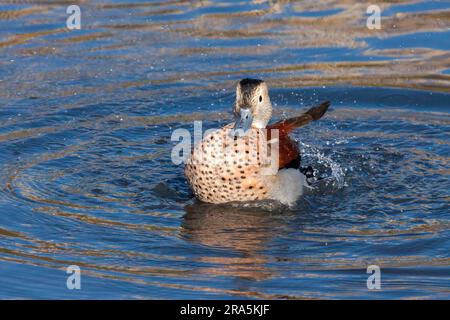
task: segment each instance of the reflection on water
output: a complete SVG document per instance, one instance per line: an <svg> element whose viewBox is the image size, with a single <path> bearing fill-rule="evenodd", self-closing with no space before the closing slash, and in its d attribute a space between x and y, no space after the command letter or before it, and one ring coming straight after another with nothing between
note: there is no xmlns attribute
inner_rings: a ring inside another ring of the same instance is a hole
<svg viewBox="0 0 450 320"><path fill-rule="evenodd" d="M273 218L273 214L269 211L265 211L258 208L250 209L228 205L221 206L197 203L186 207L186 214L183 218L181 236L188 240L208 247L212 247L227 251L232 256L220 257L201 257L201 261L213 263L215 266L201 270L200 272L222 276L226 275L254 280L263 280L271 277L273 272L264 265L271 259L263 254L264 249L277 231L283 231L283 222Z"/></svg>
<svg viewBox="0 0 450 320"><path fill-rule="evenodd" d="M66 10L71 1L17 1L0 1L0 289L0 298L335 298L449 298L449 248L449 151L450 56L449 49L450 6L444 1L423 1L377 2L382 11L382 30L366 29L366 5L358 1L160 1L81 1L82 30L69 31L65 28ZM307 192L291 210L274 203L214 206L195 201L184 178L182 167L171 164L171 132L178 127L192 130L193 120L203 120L205 128L220 126L230 121L235 81L247 76L264 78L270 84L276 119L292 115L325 98L332 101L332 108L324 119L295 133L305 161L330 178ZM382 293L366 290L366 266L377 263L382 269ZM67 290L65 268L74 263L82 268L83 290L76 292Z"/></svg>

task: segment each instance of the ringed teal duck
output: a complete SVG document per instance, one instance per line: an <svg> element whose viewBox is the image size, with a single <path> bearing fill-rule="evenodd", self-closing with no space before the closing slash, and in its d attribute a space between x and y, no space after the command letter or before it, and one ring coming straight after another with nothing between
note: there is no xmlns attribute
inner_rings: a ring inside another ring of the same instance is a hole
<svg viewBox="0 0 450 320"><path fill-rule="evenodd" d="M286 205L292 205L303 192L303 188L306 184L306 178L300 167L300 151L298 145L289 137L289 133L293 130L321 118L327 110L330 104L326 102L310 109L306 113L268 125L272 115L272 107L267 86L264 81L253 79L243 79L237 84L235 104L233 108L233 112L236 118L234 122L227 125L220 129L205 133L203 140L195 146L190 156L186 161L185 172L186 178L197 198L208 203L222 203L238 201L249 201L270 199L277 200Z"/></svg>

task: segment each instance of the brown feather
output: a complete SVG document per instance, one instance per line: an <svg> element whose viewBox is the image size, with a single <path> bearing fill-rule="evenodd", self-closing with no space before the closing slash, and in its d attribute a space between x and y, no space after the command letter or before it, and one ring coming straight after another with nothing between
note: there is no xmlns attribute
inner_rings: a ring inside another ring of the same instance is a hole
<svg viewBox="0 0 450 320"><path fill-rule="evenodd" d="M299 116L283 120L271 125L267 126L267 137L269 141L271 138L271 130L275 129L279 129L279 169L284 168L289 166L294 163L298 163L300 166L300 151L296 142L295 142L287 135L296 128L303 126L311 122L319 119L323 116L330 106L330 102L326 101L317 106L311 108L306 112Z"/></svg>

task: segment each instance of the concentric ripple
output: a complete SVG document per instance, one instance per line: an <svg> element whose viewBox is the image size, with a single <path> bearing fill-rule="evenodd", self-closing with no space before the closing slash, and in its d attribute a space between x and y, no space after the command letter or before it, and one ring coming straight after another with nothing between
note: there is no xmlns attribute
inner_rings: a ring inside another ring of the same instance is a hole
<svg viewBox="0 0 450 320"><path fill-rule="evenodd" d="M65 26L67 1L37 1L16 0L0 2L0 298L335 298L449 298L450 279L449 110L450 101L449 6L443 1L382 2L382 29L366 29L367 4L360 1L194 1L81 1L82 29L69 31ZM292 116L321 101L330 100L333 106L324 118L293 133L302 151L303 165L311 165L321 179L307 191L293 208L287 208L272 202L215 206L195 201L184 178L182 167L171 162L172 134L177 127L192 130L194 120L203 120L203 129L221 126L231 120L236 80L246 77L264 78L269 85L276 119ZM65 267L75 264L82 269L82 290L67 290ZM367 290L367 265L379 265L382 272L382 292Z"/></svg>
<svg viewBox="0 0 450 320"><path fill-rule="evenodd" d="M205 294L267 298L282 297L309 298L323 296L324 292L304 289L300 284L305 282L312 287L317 280L337 276L353 290L339 286L325 294L331 297L343 295L351 296L367 263L377 263L390 270L410 270L409 276L426 276L427 268L448 268L449 260L444 244L448 239L448 161L450 116L446 113L436 113L399 109L385 113L384 109L336 107L321 121L301 129L294 135L302 149L303 163L314 167L323 179L308 190L295 207L290 209L277 205L204 205L194 199L184 179L182 167L171 163L171 132L178 127L192 129L193 120L205 119L205 127L218 127L232 118L227 112L229 95L225 94L221 105L213 106L222 113L208 112L179 117L167 116L115 116L108 113L91 121L91 113L98 112L94 105L81 119L51 130L31 129L26 134L4 127L3 144L4 156L16 160L4 165L2 172L3 208L15 208L14 223L2 221L12 229L2 229L2 261L55 269L77 264L93 279L116 280L125 292L138 290L145 297L147 287L166 288L168 293ZM314 99L315 92L274 91L274 102L279 105L281 96L288 103L278 107L276 117L286 117L300 112L291 102L301 97ZM400 286L393 277L387 288L394 296ZM296 288L284 282L285 277L298 284ZM178 102L186 108L191 102L186 100ZM241 283L240 289L233 288L233 281ZM279 289L273 284L283 282Z"/></svg>

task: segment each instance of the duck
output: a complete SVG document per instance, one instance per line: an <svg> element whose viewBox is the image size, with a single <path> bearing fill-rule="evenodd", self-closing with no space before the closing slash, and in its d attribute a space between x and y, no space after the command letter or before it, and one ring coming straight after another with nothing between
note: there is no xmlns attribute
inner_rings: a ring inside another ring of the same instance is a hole
<svg viewBox="0 0 450 320"><path fill-rule="evenodd" d="M308 178L314 174L311 167L305 168L301 166L301 157L299 145L288 135L294 130L319 119L324 115L330 106L330 102L326 101L309 109L305 113L270 124L273 110L268 87L265 81L257 79L245 78L238 82L236 88L236 98L232 110L235 120L221 128L207 131L200 142L196 144L186 160L184 172L188 183L195 195L200 201L215 204L269 200L277 201L288 206L294 205L308 185Z"/></svg>

